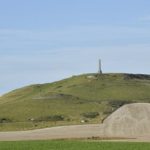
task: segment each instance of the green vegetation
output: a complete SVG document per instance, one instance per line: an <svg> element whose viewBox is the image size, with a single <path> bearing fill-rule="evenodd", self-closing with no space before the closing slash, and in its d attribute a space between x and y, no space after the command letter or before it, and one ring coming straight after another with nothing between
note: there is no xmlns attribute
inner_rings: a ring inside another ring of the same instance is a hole
<svg viewBox="0 0 150 150"><path fill-rule="evenodd" d="M6 118L0 118L0 123L10 123L12 121L10 119Z"/></svg>
<svg viewBox="0 0 150 150"><path fill-rule="evenodd" d="M42 121L63 121L64 120L64 116L60 115L52 115L50 116L49 116L41 118L35 120L33 120L37 122Z"/></svg>
<svg viewBox="0 0 150 150"><path fill-rule="evenodd" d="M89 118L95 118L100 115L99 114L98 112L87 112L80 115L84 116L82 117Z"/></svg>
<svg viewBox="0 0 150 150"><path fill-rule="evenodd" d="M95 74L86 74L84 75L76 76L60 81L52 83L44 84L33 85L29 86L19 89L13 91L0 97L0 130L23 130L56 126L60 125L81 124L88 122L89 123L101 123L103 120L105 118L118 108L123 105L128 103L139 102L150 102L150 75L116 74L105 74L101 75ZM82 119L86 119L88 121L83 122ZM92 116L94 114L88 114L97 112Z"/></svg>
<svg viewBox="0 0 150 150"><path fill-rule="evenodd" d="M30 141L12 142L0 142L0 150L37 150L145 150L150 149L150 143L140 143L116 142L109 142L83 141L67 141L62 140L58 141Z"/></svg>

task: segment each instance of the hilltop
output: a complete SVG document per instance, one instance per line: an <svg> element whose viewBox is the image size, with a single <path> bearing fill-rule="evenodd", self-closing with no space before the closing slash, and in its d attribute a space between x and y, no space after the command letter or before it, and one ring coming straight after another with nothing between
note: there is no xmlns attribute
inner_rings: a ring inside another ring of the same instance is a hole
<svg viewBox="0 0 150 150"><path fill-rule="evenodd" d="M84 74L77 76L73 76L67 79L52 83L42 84L38 84L25 87L12 91L0 97L0 130L25 130L29 129L40 128L62 125L78 124L101 123L109 115L124 104L140 102L150 102L150 75L138 74L101 74L103 75L95 74Z"/></svg>

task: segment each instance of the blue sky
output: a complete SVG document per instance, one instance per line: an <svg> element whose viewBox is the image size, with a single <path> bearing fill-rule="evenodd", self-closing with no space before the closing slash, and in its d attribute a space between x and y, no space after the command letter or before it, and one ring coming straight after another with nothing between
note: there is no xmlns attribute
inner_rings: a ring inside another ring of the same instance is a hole
<svg viewBox="0 0 150 150"><path fill-rule="evenodd" d="M0 94L3 94L13 89L21 87L30 84L51 82L65 78L76 74L80 74L90 72L97 72L98 59L101 58L103 63L103 72L114 72L141 73L150 74L149 65L150 67L150 8L150 0L71 0L7 0L0 0L0 72L1 76L0 81Z"/></svg>

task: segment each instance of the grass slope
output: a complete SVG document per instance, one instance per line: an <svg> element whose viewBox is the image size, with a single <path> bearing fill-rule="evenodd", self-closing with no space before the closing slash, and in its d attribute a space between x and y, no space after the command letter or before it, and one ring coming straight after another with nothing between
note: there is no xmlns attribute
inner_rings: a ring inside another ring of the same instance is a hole
<svg viewBox="0 0 150 150"><path fill-rule="evenodd" d="M60 81L52 83L46 84L40 84L28 86L20 89L15 90L11 92L0 97L0 130L23 130L61 125L77 124L81 124L81 122L90 123L99 123L103 121L103 119L119 107L126 103L139 102L150 102L150 75L120 74L105 74L101 75L95 74L86 74L84 75L76 76Z"/></svg>
<svg viewBox="0 0 150 150"><path fill-rule="evenodd" d="M142 143L116 142L105 142L87 141L24 141L26 142L23 141L19 142L0 142L0 150L37 150L145 150L150 149L150 143Z"/></svg>

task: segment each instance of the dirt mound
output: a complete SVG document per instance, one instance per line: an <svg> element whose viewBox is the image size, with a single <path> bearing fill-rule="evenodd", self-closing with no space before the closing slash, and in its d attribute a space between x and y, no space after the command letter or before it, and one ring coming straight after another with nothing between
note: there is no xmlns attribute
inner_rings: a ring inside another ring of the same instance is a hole
<svg viewBox="0 0 150 150"><path fill-rule="evenodd" d="M123 106L113 113L104 121L103 126L102 133L104 136L115 137L137 137L141 136L150 135L150 104L148 103L136 103L132 104L128 104Z"/></svg>

